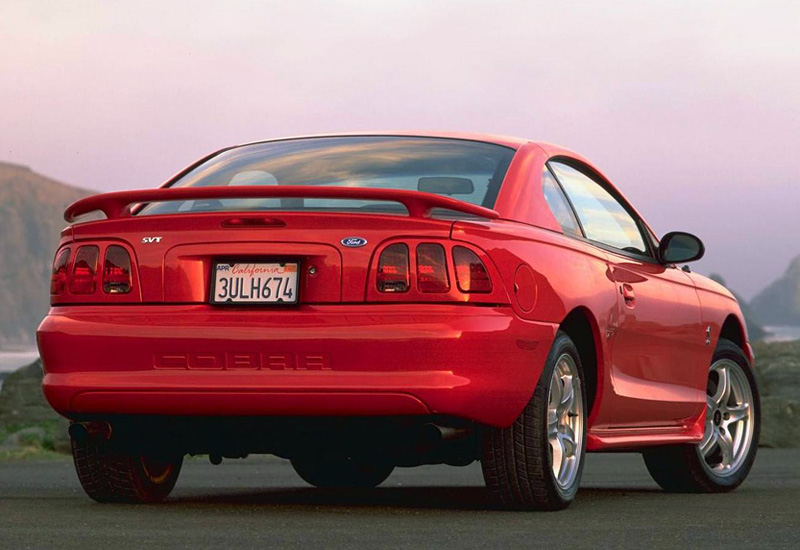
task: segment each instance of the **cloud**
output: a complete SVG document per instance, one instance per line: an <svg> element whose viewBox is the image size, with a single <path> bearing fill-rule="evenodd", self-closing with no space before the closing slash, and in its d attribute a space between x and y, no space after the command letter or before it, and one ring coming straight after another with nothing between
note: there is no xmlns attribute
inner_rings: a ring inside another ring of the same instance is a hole
<svg viewBox="0 0 800 550"><path fill-rule="evenodd" d="M0 11L0 158L22 162L57 178L100 189L153 187L199 156L229 144L284 135L370 129L445 129L520 135L563 144L590 157L623 189L658 230L695 229L709 242L709 254L701 267L723 272L733 286L748 295L784 269L790 255L800 252L792 233L776 230L800 198L796 141L800 131L800 45L794 29L800 10L793 2L575 2L565 3L497 2L228 2L214 6L189 2L52 2L34 1L3 2ZM763 268L759 276L748 275L729 246L738 241Z"/></svg>

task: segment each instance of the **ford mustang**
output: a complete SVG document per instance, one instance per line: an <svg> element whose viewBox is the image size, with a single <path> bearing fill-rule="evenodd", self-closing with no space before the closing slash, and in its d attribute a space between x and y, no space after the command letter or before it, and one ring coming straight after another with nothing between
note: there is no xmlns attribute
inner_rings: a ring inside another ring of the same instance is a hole
<svg viewBox="0 0 800 550"><path fill-rule="evenodd" d="M51 272L51 308L36 335L45 370L43 390L53 408L69 419L75 467L84 491L99 502L156 502L166 498L176 483L185 455L207 454L213 463L263 452L288 459L303 481L321 488L376 487L397 467L431 464L465 465L479 460L490 496L502 507L551 510L564 508L576 497L587 452L640 451L653 478L664 490L676 492L726 492L740 485L753 465L759 436L759 398L753 375L753 355L739 305L726 289L684 266L704 255L703 243L691 234L673 231L659 238L618 190L589 160L561 147L514 138L481 135L401 133L321 136L273 140L222 149L191 165L158 189L104 193L71 204Z"/></svg>

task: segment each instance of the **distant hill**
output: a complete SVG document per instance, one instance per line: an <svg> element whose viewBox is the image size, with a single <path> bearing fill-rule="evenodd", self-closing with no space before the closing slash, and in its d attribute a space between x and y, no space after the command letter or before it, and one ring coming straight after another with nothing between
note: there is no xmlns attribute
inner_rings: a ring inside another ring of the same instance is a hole
<svg viewBox="0 0 800 550"><path fill-rule="evenodd" d="M784 275L760 292L751 302L752 307L756 314L768 325L785 325L800 326L800 256L797 256L790 264Z"/></svg>
<svg viewBox="0 0 800 550"><path fill-rule="evenodd" d="M63 218L63 211L70 203L92 192L67 185L41 175L24 166L0 162L0 244L0 335L0 348L5 344L34 344L36 327L47 311L49 302L49 281L54 252L62 229L67 225Z"/></svg>
<svg viewBox="0 0 800 550"><path fill-rule="evenodd" d="M748 303L740 296L728 287L722 276L718 274L711 274L709 278L729 289L739 303L747 328L748 334L750 341L761 341L767 334L762 325L759 318Z"/></svg>

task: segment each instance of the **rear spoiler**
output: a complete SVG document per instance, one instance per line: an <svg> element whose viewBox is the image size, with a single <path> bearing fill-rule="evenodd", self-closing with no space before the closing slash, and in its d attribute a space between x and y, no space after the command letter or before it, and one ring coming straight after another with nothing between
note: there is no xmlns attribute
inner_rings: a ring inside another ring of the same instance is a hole
<svg viewBox="0 0 800 550"><path fill-rule="evenodd" d="M432 208L442 208L491 219L499 218L499 214L494 210L444 196L419 191L376 188L272 185L274 186L226 186L204 187L166 188L114 192L95 195L78 200L67 208L64 215L65 221L72 222L82 215L101 210L108 219L130 217L132 205L154 202L212 199L257 198L315 198L358 199L400 202L407 208L410 217L421 218L429 218Z"/></svg>

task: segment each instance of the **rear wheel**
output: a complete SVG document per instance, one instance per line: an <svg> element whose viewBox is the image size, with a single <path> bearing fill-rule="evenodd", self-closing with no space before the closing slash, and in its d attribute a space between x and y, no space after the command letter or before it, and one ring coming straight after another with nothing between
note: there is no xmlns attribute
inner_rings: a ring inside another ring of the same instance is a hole
<svg viewBox="0 0 800 550"><path fill-rule="evenodd" d="M553 345L533 396L524 410L510 427L504 429L490 428L484 436L482 463L484 479L493 499L504 507L546 510L563 509L569 505L577 493L583 469L586 437L586 404L584 378L578 350L567 334L559 332Z"/></svg>
<svg viewBox="0 0 800 550"><path fill-rule="evenodd" d="M710 366L707 388L706 422L703 440L697 445L685 445L648 449L643 454L648 470L655 481L664 489L671 492L724 492L733 490L741 484L747 476L755 459L760 430L760 408L757 387L749 364L741 349L730 341L721 339Z"/></svg>
<svg viewBox="0 0 800 550"><path fill-rule="evenodd" d="M373 488L385 481L393 471L394 466L379 461L353 457L338 457L315 456L311 457L299 457L291 460L291 464L300 477L309 484L319 488Z"/></svg>
<svg viewBox="0 0 800 550"><path fill-rule="evenodd" d="M183 457L156 457L152 455L121 451L111 441L96 437L78 438L72 437L72 449L74 462L80 483L87 495L98 502L143 503L162 502L170 493L176 484L182 465Z"/></svg>

